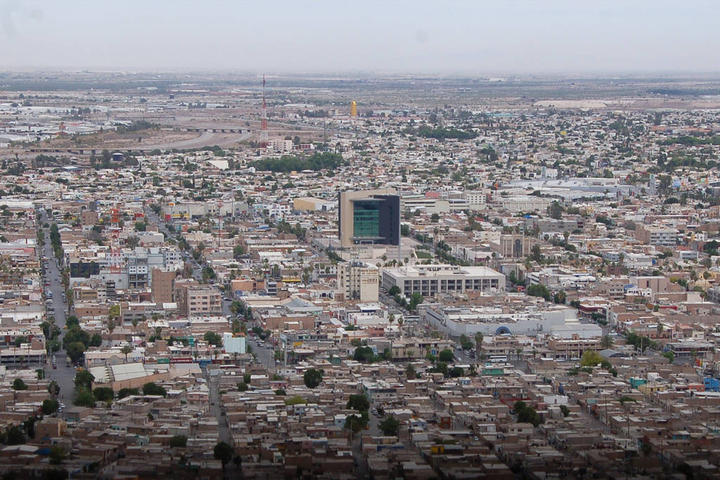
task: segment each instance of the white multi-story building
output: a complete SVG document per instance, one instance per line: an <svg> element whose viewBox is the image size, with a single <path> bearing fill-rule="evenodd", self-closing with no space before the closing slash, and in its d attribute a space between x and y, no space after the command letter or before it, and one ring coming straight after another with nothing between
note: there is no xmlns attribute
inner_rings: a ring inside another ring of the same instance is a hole
<svg viewBox="0 0 720 480"><path fill-rule="evenodd" d="M409 296L415 293L420 293L423 297L433 296L439 293L445 293L475 291L484 292L503 291L505 287L505 275L486 267L476 266L465 267L448 265L416 265L393 268L384 268L382 274L382 284L386 291L397 285L403 295Z"/></svg>
<svg viewBox="0 0 720 480"><path fill-rule="evenodd" d="M465 198L470 209L473 210L477 209L485 205L486 201L486 193L482 191L466 191L464 194Z"/></svg>

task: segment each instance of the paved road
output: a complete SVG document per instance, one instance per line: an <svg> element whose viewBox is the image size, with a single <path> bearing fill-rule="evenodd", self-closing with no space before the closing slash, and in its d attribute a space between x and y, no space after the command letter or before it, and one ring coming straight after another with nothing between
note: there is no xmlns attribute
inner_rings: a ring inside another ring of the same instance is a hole
<svg viewBox="0 0 720 480"><path fill-rule="evenodd" d="M64 288L61 281L60 272L50 241L50 234L49 229L42 226L50 221L43 210L39 220L39 228L43 228L45 239L45 244L42 250L42 259L47 261L47 265L44 282L51 285L43 288L52 292L52 303L54 310L55 324L62 330L58 339L62 349L55 353L57 369L52 369L50 361L46 369L49 378L56 381L60 387L60 401L70 407L73 396L75 367L66 365L66 354L62 347L62 341L65 331L67 304L63 298Z"/></svg>
<svg viewBox="0 0 720 480"><path fill-rule="evenodd" d="M248 140L252 137L252 133L244 133L240 134L234 133L219 133L206 131L194 138L180 140L173 142L159 143L147 145L142 145L143 150L163 149L161 150L172 149L199 148L199 147L215 145L220 146L233 145Z"/></svg>
<svg viewBox="0 0 720 480"><path fill-rule="evenodd" d="M252 348L252 352L255 353L258 363L262 364L269 372L273 372L275 370L274 349L266 344L263 346L259 344L257 337L252 337L248 337L248 345Z"/></svg>

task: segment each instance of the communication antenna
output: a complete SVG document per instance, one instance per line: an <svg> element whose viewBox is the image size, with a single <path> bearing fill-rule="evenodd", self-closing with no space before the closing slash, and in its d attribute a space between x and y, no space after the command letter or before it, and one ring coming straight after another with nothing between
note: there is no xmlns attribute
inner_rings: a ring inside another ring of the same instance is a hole
<svg viewBox="0 0 720 480"><path fill-rule="evenodd" d="M266 104L265 87L266 83L265 76L263 73L262 88L262 108L261 131L261 146L265 149L268 145L268 134L267 113Z"/></svg>

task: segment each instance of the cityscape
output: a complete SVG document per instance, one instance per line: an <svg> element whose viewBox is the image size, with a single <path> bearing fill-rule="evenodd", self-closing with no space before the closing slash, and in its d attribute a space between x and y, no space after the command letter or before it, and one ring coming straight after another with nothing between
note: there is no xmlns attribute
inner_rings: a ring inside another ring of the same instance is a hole
<svg viewBox="0 0 720 480"><path fill-rule="evenodd" d="M328 69L188 68L26 68L0 60L0 471L1 479L463 479L720 478L720 230L720 74L663 70L626 73L478 73L393 71L389 68Z"/></svg>

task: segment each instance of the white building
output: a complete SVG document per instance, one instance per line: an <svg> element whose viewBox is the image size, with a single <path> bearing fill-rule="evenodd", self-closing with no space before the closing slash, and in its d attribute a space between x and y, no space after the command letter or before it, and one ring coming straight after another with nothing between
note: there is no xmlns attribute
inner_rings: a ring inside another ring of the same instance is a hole
<svg viewBox="0 0 720 480"><path fill-rule="evenodd" d="M503 291L505 287L505 275L486 267L478 266L460 267L462 266L442 265L424 265L406 266L395 268L384 268L382 274L382 284L386 291L397 285L402 295L409 296L416 292L425 297L432 296L439 293L476 291L483 292Z"/></svg>

